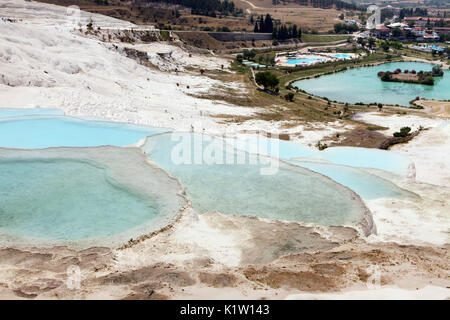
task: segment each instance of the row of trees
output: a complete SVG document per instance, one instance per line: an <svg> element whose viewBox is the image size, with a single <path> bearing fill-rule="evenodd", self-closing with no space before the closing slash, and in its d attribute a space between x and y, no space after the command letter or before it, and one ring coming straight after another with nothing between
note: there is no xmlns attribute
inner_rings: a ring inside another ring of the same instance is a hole
<svg viewBox="0 0 450 320"><path fill-rule="evenodd" d="M403 8L400 10L399 17L401 19L403 19L405 17L424 16L428 16L428 12L427 8Z"/></svg>
<svg viewBox="0 0 450 320"><path fill-rule="evenodd" d="M301 29L297 27L297 25L293 24L295 25L288 25L290 26L282 25L278 27L275 27L272 33L274 39L284 41L282 40L295 39L301 39L302 33Z"/></svg>
<svg viewBox="0 0 450 320"><path fill-rule="evenodd" d="M242 9L237 9L233 1L231 0L147 0L153 2L160 2L184 6L193 9L190 11L194 14L211 16L215 16L218 11L220 14L227 15L242 12Z"/></svg>
<svg viewBox="0 0 450 320"><path fill-rule="evenodd" d="M270 14L268 14L264 17L262 14L255 23L254 32L259 33L257 32L264 33L272 33L274 29L274 22ZM251 16L250 21L252 24L254 21L253 16Z"/></svg>
<svg viewBox="0 0 450 320"><path fill-rule="evenodd" d="M253 16L251 16L250 21L255 23L254 33L272 33L274 39L279 40L297 39L301 38L302 33L300 28L297 27L297 25L277 25L268 13L265 17L262 15L258 18L256 22L254 20Z"/></svg>
<svg viewBox="0 0 450 320"><path fill-rule="evenodd" d="M334 31L336 34L340 34L344 33L346 34L355 32L359 30L358 26L354 24L353 24L338 23L334 25Z"/></svg>

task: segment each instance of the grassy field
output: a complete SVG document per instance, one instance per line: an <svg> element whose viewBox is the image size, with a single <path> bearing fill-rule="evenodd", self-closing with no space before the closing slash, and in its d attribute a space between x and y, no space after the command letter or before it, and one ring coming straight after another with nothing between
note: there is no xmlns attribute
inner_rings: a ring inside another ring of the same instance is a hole
<svg viewBox="0 0 450 320"><path fill-rule="evenodd" d="M332 42L346 40L350 37L347 35L323 35L307 34L303 34L302 37L302 41L305 42Z"/></svg>
<svg viewBox="0 0 450 320"><path fill-rule="evenodd" d="M301 70L287 75L283 70L271 69L280 79L280 95L274 95L258 90L253 82L249 68L234 62L232 68L236 73L231 74L217 71L208 73L209 77L223 81L244 83L247 90L245 94L232 91L224 87L196 97L207 99L222 100L237 105L258 108L264 110L251 116L231 116L218 115L218 117L224 118L226 122L241 122L258 119L269 121L285 121L284 127L288 128L299 124L306 125L319 122L324 123L340 120L356 126L361 129L370 131L384 129L380 127L352 120L354 112L372 110L366 106L351 105L347 107L343 104L330 102L324 99L301 92L294 94L294 101L290 102L286 101L285 96L288 92L294 92L285 88L287 82L300 78L338 70L342 68L386 61L386 54L375 54L355 62L342 61L338 64L322 65L318 67Z"/></svg>

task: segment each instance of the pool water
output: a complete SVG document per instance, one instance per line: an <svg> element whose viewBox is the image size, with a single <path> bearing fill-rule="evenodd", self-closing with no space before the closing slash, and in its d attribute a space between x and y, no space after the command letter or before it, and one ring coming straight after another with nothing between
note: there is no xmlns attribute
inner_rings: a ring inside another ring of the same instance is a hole
<svg viewBox="0 0 450 320"><path fill-rule="evenodd" d="M170 134L155 135L149 138L144 148L147 155L157 164L172 175L181 181L195 210L199 213L218 211L224 214L233 214L255 216L263 218L312 223L323 225L333 225L354 224L363 219L365 208L362 202L355 193L327 178L300 167L294 166L279 162L279 168L275 174L261 175L261 169L269 165L263 162L266 158L238 151L230 159L247 159L242 163L235 162L213 163L205 163L208 147L215 144L217 148L214 153L218 158L227 159L230 155L230 151L226 149L224 141L210 137L204 138L199 134L185 133L180 136L187 141L192 142L191 147L185 150L186 161L181 162L177 160L177 153L179 142L173 140Z"/></svg>
<svg viewBox="0 0 450 320"><path fill-rule="evenodd" d="M443 77L435 78L435 86L406 83L392 82L384 82L380 80L377 74L381 71L393 71L399 68L403 70L431 71L433 65L428 63L410 62L396 62L376 66L356 68L336 73L299 81L292 83L293 86L318 96L341 102L356 103L360 102L365 103L380 103L392 105L410 106L409 102L418 96L429 99L444 100L450 99L450 71L446 70Z"/></svg>
<svg viewBox="0 0 450 320"><path fill-rule="evenodd" d="M414 194L400 188L394 184L373 174L369 173L357 168L327 163L322 163L307 161L288 161L291 163L322 174L347 187L354 191L364 199L371 200L381 198L417 198Z"/></svg>
<svg viewBox="0 0 450 320"><path fill-rule="evenodd" d="M60 148L25 150L0 148L0 244L9 243L29 245L74 245L85 247L96 245L118 245L138 236L157 230L167 225L188 202L181 194L181 187L177 181L167 175L164 171L149 163L142 151L136 148L102 147L94 148Z"/></svg>
<svg viewBox="0 0 450 320"><path fill-rule="evenodd" d="M0 179L0 232L21 236L36 238L49 238L55 240L77 240L92 237L108 236L123 232L155 218L158 213L158 205L155 200L148 197L143 197L108 177L106 168L92 163L70 160L49 159L51 160L30 160L0 161L1 172Z"/></svg>
<svg viewBox="0 0 450 320"><path fill-rule="evenodd" d="M408 167L411 161L406 157L396 152L370 148L346 147L330 147L322 151L320 151L316 148L289 141L259 137L253 137L245 140L229 138L224 141L239 149L252 153L257 153L274 156L286 160L292 160L300 158L307 159L320 160L336 164L355 167L369 168L382 170L400 175L406 175L408 172Z"/></svg>
<svg viewBox="0 0 450 320"><path fill-rule="evenodd" d="M32 110L10 110L0 112L0 146L13 149L0 149L0 240L22 237L60 241L78 241L123 235L122 240L166 226L187 202L181 194L181 184L185 189L188 197L197 213L218 211L224 214L234 214L322 225L353 225L364 222L368 224L365 205L355 191L366 199L385 197L407 197L412 195L389 182L356 167L374 168L404 175L409 164L408 159L393 152L371 149L343 147L329 148L323 151L288 141L263 138L253 141L265 144L266 152L256 149L251 140L225 140L195 133L166 133L164 129L109 122L85 120L54 114L34 114ZM163 170L150 165L138 148L98 147L107 145L124 146L133 144L148 136L143 149L149 158ZM269 155L291 162L279 161L265 156ZM208 162L212 158L232 161ZM187 150L181 141L189 141ZM73 147L44 149L52 147ZM107 240L106 245L114 242Z"/></svg>
<svg viewBox="0 0 450 320"><path fill-rule="evenodd" d="M56 147L66 146L67 147L78 147L82 146L86 147L103 145L122 146L130 145L149 135L167 131L159 128L147 127L121 123L85 120L70 117L53 115L51 116L29 116L14 118L7 118L0 119L0 147L30 149Z"/></svg>
<svg viewBox="0 0 450 320"><path fill-rule="evenodd" d="M324 61L328 60L327 58L317 57L313 57L309 58L291 59L287 59L286 64L290 64L294 65L299 64L310 64L322 61Z"/></svg>
<svg viewBox="0 0 450 320"><path fill-rule="evenodd" d="M346 54L333 54L332 56L339 59L350 59L351 57L350 55Z"/></svg>

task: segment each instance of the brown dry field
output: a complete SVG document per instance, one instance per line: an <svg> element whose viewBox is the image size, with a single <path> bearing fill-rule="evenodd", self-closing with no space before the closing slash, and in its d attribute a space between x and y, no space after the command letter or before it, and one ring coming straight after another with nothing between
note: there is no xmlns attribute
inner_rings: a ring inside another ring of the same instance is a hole
<svg viewBox="0 0 450 320"><path fill-rule="evenodd" d="M319 32L326 32L333 29L334 24L339 22L338 16L345 11L340 11L333 9L324 9L301 6L297 4L280 5L273 8L271 0L247 0L249 1L241 0L236 0L237 5L245 10L250 10L250 12L256 15L266 14L269 13L274 19L280 19L282 23L290 23L299 25L303 29L315 30ZM249 5L248 2L252 2L256 7L256 8Z"/></svg>
<svg viewBox="0 0 450 320"><path fill-rule="evenodd" d="M408 74L403 73L399 74L394 74L392 75L393 79L396 79L406 81L411 80L415 81L418 80L418 75L414 74Z"/></svg>
<svg viewBox="0 0 450 320"><path fill-rule="evenodd" d="M214 29L225 26L234 31L253 31L254 27L247 18L231 17L215 18L197 15L193 15L186 11L180 10L181 16L177 19L172 13L174 12L173 8L152 7L144 8L141 13L136 5L133 7L129 5L115 1L110 0L110 6L98 5L92 0L37 0L41 2L64 6L77 5L82 9L89 12L102 14L137 24L160 24L158 23L170 24L174 29L195 30L200 30L205 27L213 27Z"/></svg>
<svg viewBox="0 0 450 320"><path fill-rule="evenodd" d="M83 10L95 13L99 13L138 24L156 24L160 23L169 24L176 29L181 28L188 30L201 30L201 28L210 27L216 28L225 26L229 28L233 31L253 31L254 25L250 23L249 18L231 17L215 18L203 16L192 15L186 11L180 10L181 15L178 19L172 15L173 8L145 8L145 12L139 12L137 6L133 7L120 2L111 0L109 6L98 5L92 0L39 0L37 1L65 6L77 4ZM236 4L245 10L249 8L253 14L260 15L271 14L275 19L279 19L283 23L289 23L296 24L306 30L315 30L319 32L326 32L332 29L334 24L339 22L338 17L342 12L334 9L324 9L301 6L296 4L280 5L277 7L272 7L271 0L251 0L258 8L253 8L243 0L236 0Z"/></svg>

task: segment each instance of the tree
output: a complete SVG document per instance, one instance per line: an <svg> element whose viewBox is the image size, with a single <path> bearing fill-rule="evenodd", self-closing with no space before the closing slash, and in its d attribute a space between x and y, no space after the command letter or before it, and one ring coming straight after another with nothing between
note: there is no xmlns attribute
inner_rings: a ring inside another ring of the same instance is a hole
<svg viewBox="0 0 450 320"><path fill-rule="evenodd" d="M249 49L244 49L243 52L243 58L246 59L253 59L256 55L256 51L254 49L248 50Z"/></svg>
<svg viewBox="0 0 450 320"><path fill-rule="evenodd" d="M386 41L382 42L381 45L382 49L386 52L388 52L390 47L389 43Z"/></svg>
<svg viewBox="0 0 450 320"><path fill-rule="evenodd" d="M289 93L285 95L285 99L288 101L293 102L294 100L294 93L290 92Z"/></svg>
<svg viewBox="0 0 450 320"><path fill-rule="evenodd" d="M368 41L369 48L373 49L372 48L374 47L375 43L375 39L373 38L369 38Z"/></svg>
<svg viewBox="0 0 450 320"><path fill-rule="evenodd" d="M271 14L267 14L264 21L264 32L267 33L272 33L273 31L273 21L270 15Z"/></svg>
<svg viewBox="0 0 450 320"><path fill-rule="evenodd" d="M439 65L435 65L434 67L433 65L432 72L433 76L443 76L443 72L441 66Z"/></svg>
<svg viewBox="0 0 450 320"><path fill-rule="evenodd" d="M265 29L265 24L264 19L262 14L259 19L259 31L262 32L266 32L264 31Z"/></svg>
<svg viewBox="0 0 450 320"><path fill-rule="evenodd" d="M357 43L359 44L364 48L366 43L365 42L364 38L360 37L357 39Z"/></svg>
<svg viewBox="0 0 450 320"><path fill-rule="evenodd" d="M264 72L260 72L256 74L255 79L257 84L261 85L266 89L270 89L272 92L276 88L279 83L279 79L276 76L276 75L268 71Z"/></svg>
<svg viewBox="0 0 450 320"><path fill-rule="evenodd" d="M392 32L392 36L396 38L403 36L403 32L404 31L400 30L400 28L396 27L398 28L394 28Z"/></svg>
<svg viewBox="0 0 450 320"><path fill-rule="evenodd" d="M390 72L386 72L382 75L381 80L384 81L391 81L392 79Z"/></svg>
<svg viewBox="0 0 450 320"><path fill-rule="evenodd" d="M294 39L299 38L299 32L297 28L297 25L294 24L292 30L292 38Z"/></svg>
<svg viewBox="0 0 450 320"><path fill-rule="evenodd" d="M396 132L392 135L395 137L404 137L408 136L411 130L411 128L409 127L402 127L399 132Z"/></svg>

